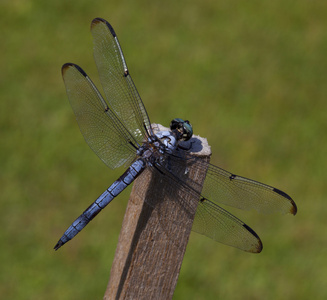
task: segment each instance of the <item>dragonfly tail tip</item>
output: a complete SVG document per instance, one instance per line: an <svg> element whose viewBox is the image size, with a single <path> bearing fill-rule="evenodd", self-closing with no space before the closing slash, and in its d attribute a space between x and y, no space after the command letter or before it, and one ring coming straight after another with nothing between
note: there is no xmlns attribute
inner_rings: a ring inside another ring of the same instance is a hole
<svg viewBox="0 0 327 300"><path fill-rule="evenodd" d="M61 240L60 239L56 245L55 244L54 250L57 251L60 247L64 245L64 242Z"/></svg>

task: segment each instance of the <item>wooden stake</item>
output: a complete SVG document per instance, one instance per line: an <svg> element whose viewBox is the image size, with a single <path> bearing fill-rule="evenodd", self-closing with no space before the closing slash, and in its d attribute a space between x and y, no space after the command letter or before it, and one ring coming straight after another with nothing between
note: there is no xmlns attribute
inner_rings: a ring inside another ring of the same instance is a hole
<svg viewBox="0 0 327 300"><path fill-rule="evenodd" d="M103 299L171 299L173 295L191 230L196 209L185 209L185 205L176 201L177 195L184 192L175 190L172 182L163 180L160 172L152 172L146 169L135 181L124 218L117 248L112 266L110 279ZM190 140L192 144L191 152L208 162L210 154L210 149L205 139L195 137ZM206 170L194 172L191 164L188 168L188 176L202 187L206 174ZM199 200L194 195L186 194L183 198L183 203L193 203L192 207L196 207ZM202 151L198 151L198 147L202 147Z"/></svg>

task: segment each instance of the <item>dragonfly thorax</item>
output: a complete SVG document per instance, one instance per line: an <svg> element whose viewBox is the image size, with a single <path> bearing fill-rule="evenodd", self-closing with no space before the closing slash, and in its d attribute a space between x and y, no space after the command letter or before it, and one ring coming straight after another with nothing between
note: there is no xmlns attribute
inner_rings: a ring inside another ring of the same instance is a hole
<svg viewBox="0 0 327 300"><path fill-rule="evenodd" d="M147 141L142 144L142 146L137 149L137 155L143 159L148 165L152 165L162 162L165 158L164 153L172 153L176 149L177 145L177 140L175 136L172 132L168 131L160 131L153 135L148 137Z"/></svg>
<svg viewBox="0 0 327 300"><path fill-rule="evenodd" d="M156 137L159 139L161 146L159 146L159 150L162 154L168 150L168 152L170 152L176 149L177 145L177 140L175 136L175 135L168 131L161 131L157 133L156 132Z"/></svg>

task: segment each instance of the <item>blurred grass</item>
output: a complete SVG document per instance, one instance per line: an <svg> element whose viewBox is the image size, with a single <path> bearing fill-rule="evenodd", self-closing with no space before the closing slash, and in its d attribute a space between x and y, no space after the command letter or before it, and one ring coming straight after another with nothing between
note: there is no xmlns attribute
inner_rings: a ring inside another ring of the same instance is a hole
<svg viewBox="0 0 327 300"><path fill-rule="evenodd" d="M326 136L327 4L323 1L209 1L181 3L152 1L81 1L77 2L4 0L0 4L0 23L2 30L0 88L0 126L1 130L0 169L1 198L0 223L1 262L0 295L8 299L100 299L105 290L124 212L130 189L124 192L77 237L60 251L54 252L52 248L68 225L106 188L121 174L122 170L109 170L89 149L79 131L66 96L60 72L61 65L66 62L74 62L81 65L97 84L98 80L92 54L92 43L88 25L94 17L103 17L113 25L119 37L132 75L150 115L151 120L167 126L173 117L187 118L192 122L195 133L208 138L213 150L212 162L235 173L273 185L291 194L300 210L296 217L274 215L262 216L252 212L230 210L255 229L264 241L264 251L259 255L251 255L216 243L202 236L192 234L173 299L327 299L327 266L325 228L327 211L325 202L327 194L326 158L327 148Z"/></svg>

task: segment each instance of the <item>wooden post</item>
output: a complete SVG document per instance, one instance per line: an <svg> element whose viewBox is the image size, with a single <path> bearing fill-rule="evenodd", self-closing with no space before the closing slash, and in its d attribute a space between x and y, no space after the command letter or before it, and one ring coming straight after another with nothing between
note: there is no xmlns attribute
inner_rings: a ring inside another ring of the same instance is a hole
<svg viewBox="0 0 327 300"><path fill-rule="evenodd" d="M171 299L173 295L191 230L196 209L189 210L176 201L176 195L183 192L174 190L174 185L161 179L161 174L146 169L135 181L126 211L111 271L110 279L103 299ZM190 140L192 144L191 152L208 162L211 152L206 140L198 137L194 137ZM206 174L206 170L194 172L191 165L188 170L188 176L202 187ZM199 200L195 196L188 194L183 197L184 203L194 203L190 206L196 207ZM203 148L200 152L198 147Z"/></svg>

